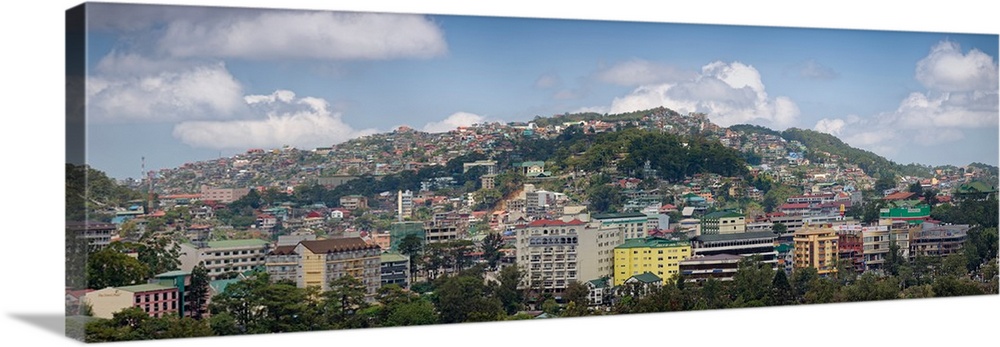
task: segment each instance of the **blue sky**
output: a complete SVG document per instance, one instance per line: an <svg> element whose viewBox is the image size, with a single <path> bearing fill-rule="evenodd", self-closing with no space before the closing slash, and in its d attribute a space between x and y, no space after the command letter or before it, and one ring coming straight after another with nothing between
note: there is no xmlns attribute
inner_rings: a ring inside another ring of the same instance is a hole
<svg viewBox="0 0 1000 347"><path fill-rule="evenodd" d="M868 149L901 163L966 164L975 161L998 164L997 35L762 27L487 17L258 10L104 4L91 9L86 83L90 164L118 178L138 176L140 157L146 157L147 169L166 168L260 148L329 146L365 134L389 131L401 125L434 132L482 121L517 121L583 110L612 113L664 106L683 112L704 112L719 125L750 123L782 130L791 126L829 132L857 147Z"/></svg>

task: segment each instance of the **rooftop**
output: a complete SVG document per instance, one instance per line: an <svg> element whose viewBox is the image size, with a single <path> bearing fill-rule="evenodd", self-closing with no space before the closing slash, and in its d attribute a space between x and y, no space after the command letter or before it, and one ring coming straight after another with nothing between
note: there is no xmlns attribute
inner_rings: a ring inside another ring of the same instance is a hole
<svg viewBox="0 0 1000 347"><path fill-rule="evenodd" d="M595 214L591 217L595 220L611 219L622 218L647 218L647 215L643 213L607 213L605 214Z"/></svg>
<svg viewBox="0 0 1000 347"><path fill-rule="evenodd" d="M269 242L264 240L256 239L242 239L238 240L210 241L207 244L209 248L231 248L248 247L252 247L263 246L269 244Z"/></svg>
<svg viewBox="0 0 1000 347"><path fill-rule="evenodd" d="M697 236L693 238L704 242L731 241L736 240L765 239L773 239L777 238L777 235L769 231L763 231L759 232L749 232L726 234L702 235Z"/></svg>
<svg viewBox="0 0 1000 347"><path fill-rule="evenodd" d="M713 219L728 218L732 218L745 217L744 215L731 211L716 211L703 216L702 219Z"/></svg>
<svg viewBox="0 0 1000 347"><path fill-rule="evenodd" d="M381 261L382 262L384 263L389 262L399 262L408 261L409 258L401 254L397 253L384 253L380 255Z"/></svg>
<svg viewBox="0 0 1000 347"><path fill-rule="evenodd" d="M616 249L639 248L654 248L677 247L689 246L689 243L686 242L656 237L648 237L644 238L628 239L621 245L614 248Z"/></svg>
<svg viewBox="0 0 1000 347"><path fill-rule="evenodd" d="M302 241L299 243L312 252L317 254L366 249L380 249L378 245L369 244L359 237L350 237L348 238L340 238L321 240L308 240Z"/></svg>
<svg viewBox="0 0 1000 347"><path fill-rule="evenodd" d="M630 279L634 278L635 279L640 282L648 284L662 282L661 278L649 272L645 272L645 273L632 276Z"/></svg>
<svg viewBox="0 0 1000 347"><path fill-rule="evenodd" d="M139 285L134 285L130 286L118 287L117 289L134 293L138 293L163 290L175 289L175 287L170 286L166 286L158 284L141 284Z"/></svg>

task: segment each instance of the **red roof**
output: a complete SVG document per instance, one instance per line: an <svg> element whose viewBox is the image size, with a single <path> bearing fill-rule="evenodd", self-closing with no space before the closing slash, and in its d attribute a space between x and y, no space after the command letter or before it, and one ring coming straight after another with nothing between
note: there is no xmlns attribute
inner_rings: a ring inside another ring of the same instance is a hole
<svg viewBox="0 0 1000 347"><path fill-rule="evenodd" d="M306 216L306 218L321 218L324 216L320 213L315 211L310 211Z"/></svg>
<svg viewBox="0 0 1000 347"><path fill-rule="evenodd" d="M891 201L892 200L907 200L912 198L916 194L912 192L896 192L885 197L883 200Z"/></svg>
<svg viewBox="0 0 1000 347"><path fill-rule="evenodd" d="M785 203L780 206L779 209L784 210L805 209L809 208L809 203Z"/></svg>
<svg viewBox="0 0 1000 347"><path fill-rule="evenodd" d="M577 219L574 219L568 222L564 222L560 220L537 220L532 222L527 225L529 227L554 226L575 226L582 225L586 224L586 223Z"/></svg>

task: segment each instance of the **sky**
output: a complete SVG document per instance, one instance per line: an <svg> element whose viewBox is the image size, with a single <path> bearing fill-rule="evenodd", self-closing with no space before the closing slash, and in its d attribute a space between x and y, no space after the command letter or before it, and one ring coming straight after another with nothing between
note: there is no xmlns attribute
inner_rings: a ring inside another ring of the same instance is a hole
<svg viewBox="0 0 1000 347"><path fill-rule="evenodd" d="M106 4L91 4L87 25L86 74L75 81L85 85L88 163L116 178L139 177L143 157L148 171L240 153L250 148L320 148L404 125L436 133L475 123L522 121L569 112L619 113L664 106L683 113L702 112L718 125L757 124L780 130L795 127L831 133L853 146L866 149L900 163L964 165L975 161L998 165L998 39L996 34L885 31L471 16Z"/></svg>

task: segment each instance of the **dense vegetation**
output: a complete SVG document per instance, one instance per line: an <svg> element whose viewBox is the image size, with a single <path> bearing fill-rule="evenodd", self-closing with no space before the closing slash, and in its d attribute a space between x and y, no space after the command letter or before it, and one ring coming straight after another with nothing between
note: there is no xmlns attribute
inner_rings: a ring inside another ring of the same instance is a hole
<svg viewBox="0 0 1000 347"><path fill-rule="evenodd" d="M101 212L108 208L122 205L131 200L142 199L142 193L120 185L110 178L103 172L84 165L66 164L65 177L66 181L66 205L65 216L66 220L76 221L91 220L108 222L113 215Z"/></svg>
<svg viewBox="0 0 1000 347"><path fill-rule="evenodd" d="M813 162L822 163L827 161L827 156L822 152L838 156L847 162L857 165L868 174L876 177L899 175L906 175L922 177L930 177L932 168L914 164L904 166L895 163L869 151L851 147L833 135L806 129L791 128L782 132L780 136L789 141L798 141L808 148L806 158Z"/></svg>

